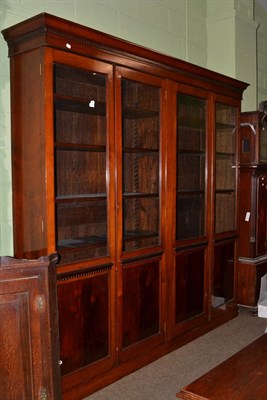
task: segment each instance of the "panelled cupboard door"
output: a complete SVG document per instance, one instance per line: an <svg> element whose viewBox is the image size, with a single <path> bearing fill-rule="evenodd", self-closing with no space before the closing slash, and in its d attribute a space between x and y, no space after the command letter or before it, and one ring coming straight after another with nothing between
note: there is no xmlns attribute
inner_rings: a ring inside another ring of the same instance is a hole
<svg viewBox="0 0 267 400"><path fill-rule="evenodd" d="M74 382L83 382L84 386L96 375L110 368L114 363L114 347L113 316L110 309L113 305L112 294L112 265L107 264L93 269L85 269L64 274L58 275L58 298L60 343L61 359L62 386L63 392L71 388Z"/></svg>
<svg viewBox="0 0 267 400"><path fill-rule="evenodd" d="M49 48L39 48L23 53L11 59L12 84L11 89L11 111L17 115L13 125L12 144L14 206L14 244L16 257L33 258L59 251L59 265L77 264L90 259L111 258L114 254L114 191L110 190L114 181L114 140L113 66L107 63ZM18 92L23 96L23 101L19 99Z"/></svg>
<svg viewBox="0 0 267 400"><path fill-rule="evenodd" d="M113 84L113 67L108 64L58 51L54 51L52 55L52 61L49 65L49 72L52 76L53 82L53 126L54 138L47 132L51 152L53 156L54 172L53 182L54 192L54 211L55 241L59 259L59 271L64 270L64 265L77 264L89 260L94 266L96 259L107 259L114 258L114 196L114 155Z"/></svg>
<svg viewBox="0 0 267 400"><path fill-rule="evenodd" d="M176 335L193 327L208 319L207 304L208 242L207 238L209 227L209 215L210 199L209 194L210 188L208 184L211 172L208 165L210 155L208 151L211 142L208 115L210 107L210 96L207 92L190 88L183 85L176 84L171 99L173 112L172 116L175 126L175 136L170 150L173 161L168 172L169 186L175 188L171 197L172 205L168 208L175 211L171 219L175 221L173 225L172 238L173 247L171 255L171 262L175 267L169 271L169 277L174 300L170 305L170 320L172 335Z"/></svg>
<svg viewBox="0 0 267 400"><path fill-rule="evenodd" d="M119 281L119 348L121 352L120 357L126 359L131 352L143 351L163 340L163 321L161 284L164 272L164 267L162 259L162 223L164 216L162 212L164 199L162 176L164 165L162 125L162 118L165 94L165 81L156 77L122 68L116 68L116 104L121 106L117 108L116 125L116 136L118 179L117 183L118 237L117 251L118 257Z"/></svg>

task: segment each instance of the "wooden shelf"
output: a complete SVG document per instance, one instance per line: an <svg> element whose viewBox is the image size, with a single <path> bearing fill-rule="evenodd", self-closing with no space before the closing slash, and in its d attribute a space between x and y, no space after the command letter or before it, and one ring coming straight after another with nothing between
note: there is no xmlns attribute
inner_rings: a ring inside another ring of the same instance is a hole
<svg viewBox="0 0 267 400"><path fill-rule="evenodd" d="M62 143L56 142L55 144L55 148L58 150L64 150L68 151L72 150L77 151L82 151L101 152L106 152L106 146L97 145L93 145L78 143Z"/></svg>
<svg viewBox="0 0 267 400"><path fill-rule="evenodd" d="M68 239L62 240L58 242L57 247L59 251L64 250L76 248L76 249L84 247L89 247L102 245L106 245L107 240L107 236L92 236L90 237L86 237L74 239Z"/></svg>
<svg viewBox="0 0 267 400"><path fill-rule="evenodd" d="M82 113L86 113L94 115L105 116L106 114L106 108L105 103L101 103L97 101L93 100L86 100L75 98L64 96L54 95L54 102L56 109L65 111Z"/></svg>
<svg viewBox="0 0 267 400"><path fill-rule="evenodd" d="M140 232L142 231L136 232L130 232L126 231L128 232L124 232L124 241L128 241L139 240L145 238L151 238L156 237L158 236L158 232Z"/></svg>
<svg viewBox="0 0 267 400"><path fill-rule="evenodd" d="M123 150L124 153L142 154L147 155L158 155L159 153L159 149L148 148L134 147L124 147Z"/></svg>
<svg viewBox="0 0 267 400"><path fill-rule="evenodd" d="M76 194L70 195L65 195L57 196L55 200L57 202L55 203L73 202L77 202L88 201L93 200L91 201L100 200L105 200L107 199L107 195L104 193L96 193L92 194L86 194L74 195Z"/></svg>
<svg viewBox="0 0 267 400"><path fill-rule="evenodd" d="M141 119L154 118L159 117L159 111L141 109L137 108L127 107L124 106L122 109L122 117L128 119Z"/></svg>

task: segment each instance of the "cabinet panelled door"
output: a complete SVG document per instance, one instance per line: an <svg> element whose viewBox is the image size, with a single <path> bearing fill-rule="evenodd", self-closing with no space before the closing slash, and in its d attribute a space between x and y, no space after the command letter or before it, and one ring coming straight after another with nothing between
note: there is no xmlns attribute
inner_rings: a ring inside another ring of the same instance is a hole
<svg viewBox="0 0 267 400"><path fill-rule="evenodd" d="M106 78L103 74L58 64L54 64L54 73L55 147L56 207L57 247L63 263L70 262L107 255L108 250L107 241L107 209L106 154L107 143L106 126Z"/></svg>
<svg viewBox="0 0 267 400"><path fill-rule="evenodd" d="M124 351L121 357L126 357L125 349L131 351L131 347L145 339L148 347L150 338L158 340L161 335L161 295L160 288L162 276L161 215L162 194L161 185L162 152L161 133L162 91L163 80L141 73L135 73L127 69L119 68L117 72L119 98L121 106L120 116L118 123L121 139L117 138L119 178L118 193L119 204L118 211L119 230L118 235L121 239L118 244L120 257L120 285L122 293L121 306L121 347Z"/></svg>
<svg viewBox="0 0 267 400"><path fill-rule="evenodd" d="M176 133L176 235L176 263L175 286L176 299L175 306L175 324L203 315L205 311L204 294L205 296L206 250L207 245L206 232L207 171L207 94L202 92L203 97L199 97L192 93L183 93L177 92Z"/></svg>
<svg viewBox="0 0 267 400"><path fill-rule="evenodd" d="M114 263L114 235L110 234L114 224L114 211L110 188L110 174L111 156L109 150L112 145L110 123L113 102L110 101L113 81L112 66L107 64L75 56L65 64L63 57L55 57L53 66L54 142L55 224L56 247L59 254L58 279L58 297L62 374L66 375L102 359L108 360L112 351L111 346L112 337L111 321L112 317L111 296L112 267Z"/></svg>
<svg viewBox="0 0 267 400"><path fill-rule="evenodd" d="M237 212L236 208L237 190L237 124L238 108L230 104L225 104L218 100L215 104L215 180L214 197L215 201L214 226L214 235L215 239L212 287L212 304L215 309L230 301L234 296L234 264L236 248L236 233Z"/></svg>

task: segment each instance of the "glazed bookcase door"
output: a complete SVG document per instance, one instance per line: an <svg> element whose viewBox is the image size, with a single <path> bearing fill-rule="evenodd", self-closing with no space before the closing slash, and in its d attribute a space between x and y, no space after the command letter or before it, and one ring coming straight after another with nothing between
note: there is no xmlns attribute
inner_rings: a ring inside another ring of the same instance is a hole
<svg viewBox="0 0 267 400"><path fill-rule="evenodd" d="M54 52L51 69L53 81L54 139L53 143L54 165L55 219L55 242L59 257L57 281L58 291L58 300L62 382L63 392L72 385L74 377L86 385L89 378L109 368L115 362L114 331L115 300L114 283L114 266L115 262L114 249L114 226L114 179L110 177L114 154L112 121L113 111L113 66L74 55L65 55L60 52Z"/></svg>
<svg viewBox="0 0 267 400"><path fill-rule="evenodd" d="M178 87L176 94L176 172L175 212L176 216L175 235L176 251L174 274L174 287L175 299L173 312L174 316L174 332L188 329L199 322L199 320L208 318L205 299L206 285L207 229L207 179L208 175L207 164L208 151L207 114L209 102L207 93L188 90L183 91Z"/></svg>
<svg viewBox="0 0 267 400"><path fill-rule="evenodd" d="M239 110L235 104L222 101L215 101L215 177L214 200L215 201L214 226L215 243L212 282L212 307L225 309L225 304L234 299L235 264L236 254L237 224L237 162L238 164L237 154L238 116Z"/></svg>
<svg viewBox="0 0 267 400"><path fill-rule="evenodd" d="M55 129L55 163L56 227L57 249L63 264L99 257L104 257L108 255L108 222L107 195L108 191L107 182L107 153L108 139L107 132L108 128L107 119L107 75L94 69L90 70L54 62L54 107Z"/></svg>
<svg viewBox="0 0 267 400"><path fill-rule="evenodd" d="M121 305L120 309L121 321L120 344L122 351L121 356L125 359L130 352L137 346L145 346L142 342L161 340L161 290L162 268L161 225L161 208L162 202L161 183L162 153L161 127L162 121L162 81L157 78L139 73L134 73L124 69L117 69L117 89L118 96L116 103L121 105L121 112L118 116L118 125L121 136L118 145L118 198L119 204L118 211L119 240L120 267Z"/></svg>
<svg viewBox="0 0 267 400"><path fill-rule="evenodd" d="M216 103L216 116L215 127L216 131L215 138L215 162L216 176L215 199L215 234L218 234L230 231L236 231L236 200L237 196L236 192L237 184L237 115L238 111L236 107L229 105L220 103Z"/></svg>
<svg viewBox="0 0 267 400"><path fill-rule="evenodd" d="M177 167L176 198L176 240L192 239L202 237L206 234L205 218L206 214L205 199L206 201L206 145L207 141L206 134L206 99L191 95L179 93L177 95Z"/></svg>
<svg viewBox="0 0 267 400"><path fill-rule="evenodd" d="M146 83L130 80L123 77L121 81L122 101L122 187L123 205L122 209L123 229L123 234L122 251L129 252L160 245L160 182L159 178L160 168L160 125L161 119L160 100L161 96L159 87Z"/></svg>

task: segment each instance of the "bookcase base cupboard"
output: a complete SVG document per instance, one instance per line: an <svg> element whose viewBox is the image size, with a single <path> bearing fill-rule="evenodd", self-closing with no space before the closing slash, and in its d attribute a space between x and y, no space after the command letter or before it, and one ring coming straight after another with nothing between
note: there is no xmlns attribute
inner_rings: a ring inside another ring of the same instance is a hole
<svg viewBox="0 0 267 400"><path fill-rule="evenodd" d="M237 315L238 309L235 301L238 185L238 138L241 98L247 84L48 14L41 14L3 31L9 48L11 83L13 194L15 256L30 259L57 252L59 260L57 266L57 282L62 389L63 399L80 399L119 378L195 338Z"/></svg>

